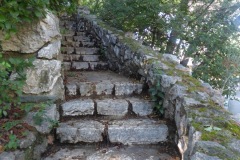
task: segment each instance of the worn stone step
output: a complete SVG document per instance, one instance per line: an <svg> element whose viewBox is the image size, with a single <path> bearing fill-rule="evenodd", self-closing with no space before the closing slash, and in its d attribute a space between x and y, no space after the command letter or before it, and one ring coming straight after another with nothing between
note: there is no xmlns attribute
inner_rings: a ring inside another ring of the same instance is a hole
<svg viewBox="0 0 240 160"><path fill-rule="evenodd" d="M72 116L89 115L93 115L94 113L94 101L90 99L77 99L79 100L74 100L66 102L61 105L62 109L62 116Z"/></svg>
<svg viewBox="0 0 240 160"><path fill-rule="evenodd" d="M42 160L180 160L180 157L177 150L170 144L164 145L166 146L154 145L141 145L123 146L121 147L117 146L113 147L109 147L109 146L101 148L102 149L97 148L95 144L91 145L87 144L89 145L78 145L71 148L66 147L62 146L57 150L56 150L52 153L52 151L48 151L51 152L49 156L43 158ZM167 152L168 150L172 152L168 153Z"/></svg>
<svg viewBox="0 0 240 160"><path fill-rule="evenodd" d="M89 37L85 36L74 36L73 39L74 41L81 42L90 42L91 40Z"/></svg>
<svg viewBox="0 0 240 160"><path fill-rule="evenodd" d="M63 67L65 71L72 71L70 70L74 71L79 70L79 71L88 70L92 71L95 70L107 70L108 68L108 63L100 61L98 62L81 62L74 61L70 62L63 62Z"/></svg>
<svg viewBox="0 0 240 160"><path fill-rule="evenodd" d="M56 131L57 136L61 143L72 143L85 142L92 143L104 141L104 137L108 139L112 143L120 143L125 145L142 144L156 144L160 142L166 142L168 135L168 128L165 121L161 121L146 119L128 119L126 120L115 120L111 121L103 120L95 121L97 120L77 120L59 123L59 126Z"/></svg>
<svg viewBox="0 0 240 160"><path fill-rule="evenodd" d="M101 56L99 55L86 55L70 54L62 54L63 60L66 61L75 61L90 62L95 62L100 61L99 57Z"/></svg>
<svg viewBox="0 0 240 160"><path fill-rule="evenodd" d="M102 95L114 95L119 96L137 94L142 94L143 84L136 80L127 78L122 75L120 75L110 71L100 72L92 72L86 71L84 72L69 72L66 74L67 78L66 87L66 91L67 95L71 96L75 95L71 93L75 93L79 92L77 91L78 89L81 96Z"/></svg>
<svg viewBox="0 0 240 160"><path fill-rule="evenodd" d="M68 41L64 40L60 43L62 43L62 47L87 47L92 48L96 47L95 42L89 42L81 41L77 42L70 40Z"/></svg>
<svg viewBox="0 0 240 160"><path fill-rule="evenodd" d="M108 69L108 63L104 62L100 62L102 61L98 62L88 62L90 63L86 62L72 62L72 68L75 70L99 70L103 69L104 70Z"/></svg>
<svg viewBox="0 0 240 160"><path fill-rule="evenodd" d="M96 106L96 114L99 116L117 116L118 118L126 115L131 112L131 114L133 113L139 116L147 116L152 114L153 112L153 106L154 106L153 102L149 101L150 100L145 100L138 98L115 99L110 98L100 99L90 100L92 99L84 99L80 98L82 99L77 99L66 102L61 105L62 109L62 116L65 117L74 116L78 116L93 115L94 113L94 106Z"/></svg>
<svg viewBox="0 0 240 160"><path fill-rule="evenodd" d="M168 132L168 128L166 124L165 124L160 121L156 121L147 119L139 120L134 119L130 119L128 120L120 120L122 121L117 120L115 121L109 122L108 127L108 137L111 143L121 143L126 145L130 144L154 144L167 141Z"/></svg>
<svg viewBox="0 0 240 160"><path fill-rule="evenodd" d="M103 141L103 136L102 136L104 133L105 125L99 122L91 120L85 121L86 120L83 120L79 121L71 121L64 123L60 123L58 128L56 130L57 137L59 138L61 143L71 143L86 142L90 143L99 142Z"/></svg>
<svg viewBox="0 0 240 160"><path fill-rule="evenodd" d="M81 47L77 47L75 48L76 54L86 55L85 54L89 55L93 54L97 54L98 53L100 49L98 48L89 48Z"/></svg>

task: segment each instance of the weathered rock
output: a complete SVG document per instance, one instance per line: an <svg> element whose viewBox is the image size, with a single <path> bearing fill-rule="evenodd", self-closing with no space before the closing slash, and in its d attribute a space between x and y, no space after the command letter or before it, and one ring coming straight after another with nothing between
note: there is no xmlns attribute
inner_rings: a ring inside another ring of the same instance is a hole
<svg viewBox="0 0 240 160"><path fill-rule="evenodd" d="M39 94L47 92L50 92L53 88L55 84L61 75L61 61L55 60L43 60L37 59L33 62L34 68L27 69L27 78L25 86L23 88L23 92L29 94Z"/></svg>
<svg viewBox="0 0 240 160"><path fill-rule="evenodd" d="M163 59L169 62L176 64L180 64L180 60L176 55L168 54L163 54Z"/></svg>
<svg viewBox="0 0 240 160"><path fill-rule="evenodd" d="M35 146L34 148L33 155L33 159L36 160L41 160L41 154L45 152L47 149L48 143L46 138L44 139L43 139L41 144Z"/></svg>
<svg viewBox="0 0 240 160"><path fill-rule="evenodd" d="M76 69L77 70L85 70L89 68L89 66L88 62L73 62L72 64L72 68Z"/></svg>
<svg viewBox="0 0 240 160"><path fill-rule="evenodd" d="M200 141L196 142L196 144L194 148L193 153L197 152L201 152L206 154L208 155L221 157L221 159L237 159L237 156L231 151L227 149L223 146L216 142L206 141Z"/></svg>
<svg viewBox="0 0 240 160"><path fill-rule="evenodd" d="M19 147L22 149L27 148L32 145L35 141L36 139L36 135L35 137L34 133L30 132L27 132L26 138L22 139L20 139L19 143Z"/></svg>
<svg viewBox="0 0 240 160"><path fill-rule="evenodd" d="M80 142L88 142L90 143L95 142L99 142L103 140L102 133L103 135L104 129L104 125L96 121L89 120L89 121L72 121L65 123L60 123L58 128L57 129L57 135L61 142L75 143Z"/></svg>
<svg viewBox="0 0 240 160"><path fill-rule="evenodd" d="M50 92L46 93L43 94L43 95L51 97L54 97L55 100L64 100L65 96L64 85L63 86L63 81L62 77L59 77L54 86L53 87L53 88Z"/></svg>
<svg viewBox="0 0 240 160"><path fill-rule="evenodd" d="M52 105L47 106L44 111L42 117L41 117L43 121L42 121L40 125L34 123L34 116L37 114L34 112L29 112L27 116L25 117L24 121L30 125L35 127L39 133L46 134L50 133L51 130L53 125L55 125L51 122L55 122L59 120L59 114L57 110L56 104L52 104Z"/></svg>
<svg viewBox="0 0 240 160"><path fill-rule="evenodd" d="M0 155L0 160L25 160L25 155L23 151L15 151L13 152L2 152Z"/></svg>
<svg viewBox="0 0 240 160"><path fill-rule="evenodd" d="M79 86L79 91L81 96L89 96L93 94L94 89L94 85L92 83L88 82L81 82L77 85Z"/></svg>
<svg viewBox="0 0 240 160"><path fill-rule="evenodd" d="M189 160L222 160L220 159L216 156L209 156L205 154L198 152L197 152L189 158L191 159Z"/></svg>
<svg viewBox="0 0 240 160"><path fill-rule="evenodd" d="M96 94L99 95L109 95L113 93L114 84L110 81L107 80L107 81L100 82L95 85L96 89Z"/></svg>
<svg viewBox="0 0 240 160"><path fill-rule="evenodd" d="M49 44L45 47L41 48L38 52L38 58L42 58L51 59L49 60L54 59L58 59L58 58L60 51L61 43L60 41L57 41L53 42Z"/></svg>
<svg viewBox="0 0 240 160"><path fill-rule="evenodd" d="M143 85L139 83L123 82L116 82L115 85L115 95L129 95L135 93L135 94L139 94L143 91L142 90Z"/></svg>
<svg viewBox="0 0 240 160"><path fill-rule="evenodd" d="M233 151L238 152L240 153L240 140L238 140L231 142L229 145L229 146Z"/></svg>
<svg viewBox="0 0 240 160"><path fill-rule="evenodd" d="M137 120L131 119L133 120L128 120L114 121L110 122L108 126L108 133L110 142L114 143L131 144L152 144L160 142L163 142L167 140L168 133L168 129L167 126L156 121L150 120L143 120L135 119Z"/></svg>
<svg viewBox="0 0 240 160"><path fill-rule="evenodd" d="M36 23L27 24L22 26L16 34L17 35L12 35L12 36L9 40L5 40L0 38L2 41L1 45L4 51L16 51L22 53L33 53L37 51L42 48L45 44L61 39L61 36L59 28L59 21L57 17L50 12L48 11L45 18ZM5 36L0 36L0 37L4 37Z"/></svg>
<svg viewBox="0 0 240 160"><path fill-rule="evenodd" d="M161 78L161 83L162 87L169 87L173 84L174 84L178 81L182 81L182 78L181 77L173 76L163 75L161 76L162 80Z"/></svg>
<svg viewBox="0 0 240 160"><path fill-rule="evenodd" d="M106 99L102 100L96 100L97 108L97 113L101 115L105 115L118 116L125 116L123 115L127 114L128 110L128 102L126 100L118 99L112 100L114 99Z"/></svg>
<svg viewBox="0 0 240 160"><path fill-rule="evenodd" d="M67 95L72 96L77 95L77 85L75 84L67 84L66 87L66 91Z"/></svg>
<svg viewBox="0 0 240 160"><path fill-rule="evenodd" d="M154 103L150 101L144 100L137 98L128 98L127 100L129 101L132 107L132 111L136 114L140 116L145 116L149 115L153 113L153 109Z"/></svg>
<svg viewBox="0 0 240 160"><path fill-rule="evenodd" d="M87 115L93 115L94 111L94 102L90 99L83 99L81 100L74 100L66 102L63 104L62 105L62 111L63 111L62 115L65 116L70 116Z"/></svg>

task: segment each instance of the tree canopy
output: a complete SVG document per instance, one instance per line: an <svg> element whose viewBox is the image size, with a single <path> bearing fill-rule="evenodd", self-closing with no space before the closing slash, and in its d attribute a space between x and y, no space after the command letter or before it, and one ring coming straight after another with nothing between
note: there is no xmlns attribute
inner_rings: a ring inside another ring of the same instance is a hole
<svg viewBox="0 0 240 160"><path fill-rule="evenodd" d="M239 29L234 20L239 14L240 2L236 0L150 0L120 0L81 0L82 4L88 4L96 14L109 24L117 28L127 32L138 32L138 40L142 40L144 45L147 45L158 50L160 54L165 53L175 54L176 55L183 59L190 57L194 58L195 66L193 70L193 76L208 82L217 88L222 89L224 94L230 95L239 81L240 67L240 47Z"/></svg>

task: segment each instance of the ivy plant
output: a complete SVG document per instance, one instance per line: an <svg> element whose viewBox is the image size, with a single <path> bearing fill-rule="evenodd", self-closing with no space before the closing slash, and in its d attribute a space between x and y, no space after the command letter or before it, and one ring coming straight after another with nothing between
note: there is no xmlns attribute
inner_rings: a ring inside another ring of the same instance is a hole
<svg viewBox="0 0 240 160"><path fill-rule="evenodd" d="M155 85L152 85L149 90L151 97L151 98L155 103L155 104L154 108L157 113L161 115L165 114L164 113L163 102L164 98L164 94L162 90L161 83L161 79L159 75L158 78L157 77Z"/></svg>

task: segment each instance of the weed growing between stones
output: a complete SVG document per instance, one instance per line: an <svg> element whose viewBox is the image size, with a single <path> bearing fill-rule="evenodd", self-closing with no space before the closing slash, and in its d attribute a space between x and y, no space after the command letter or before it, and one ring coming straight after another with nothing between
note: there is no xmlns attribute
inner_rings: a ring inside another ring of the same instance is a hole
<svg viewBox="0 0 240 160"><path fill-rule="evenodd" d="M155 104L154 108L156 112L162 116L163 116L164 112L163 103L164 97L164 93L162 91L161 82L161 78L159 75L158 78L156 80L156 84L150 87L149 91L151 96L151 98L155 103ZM158 75L162 74L160 72L162 71L157 71L160 74Z"/></svg>

